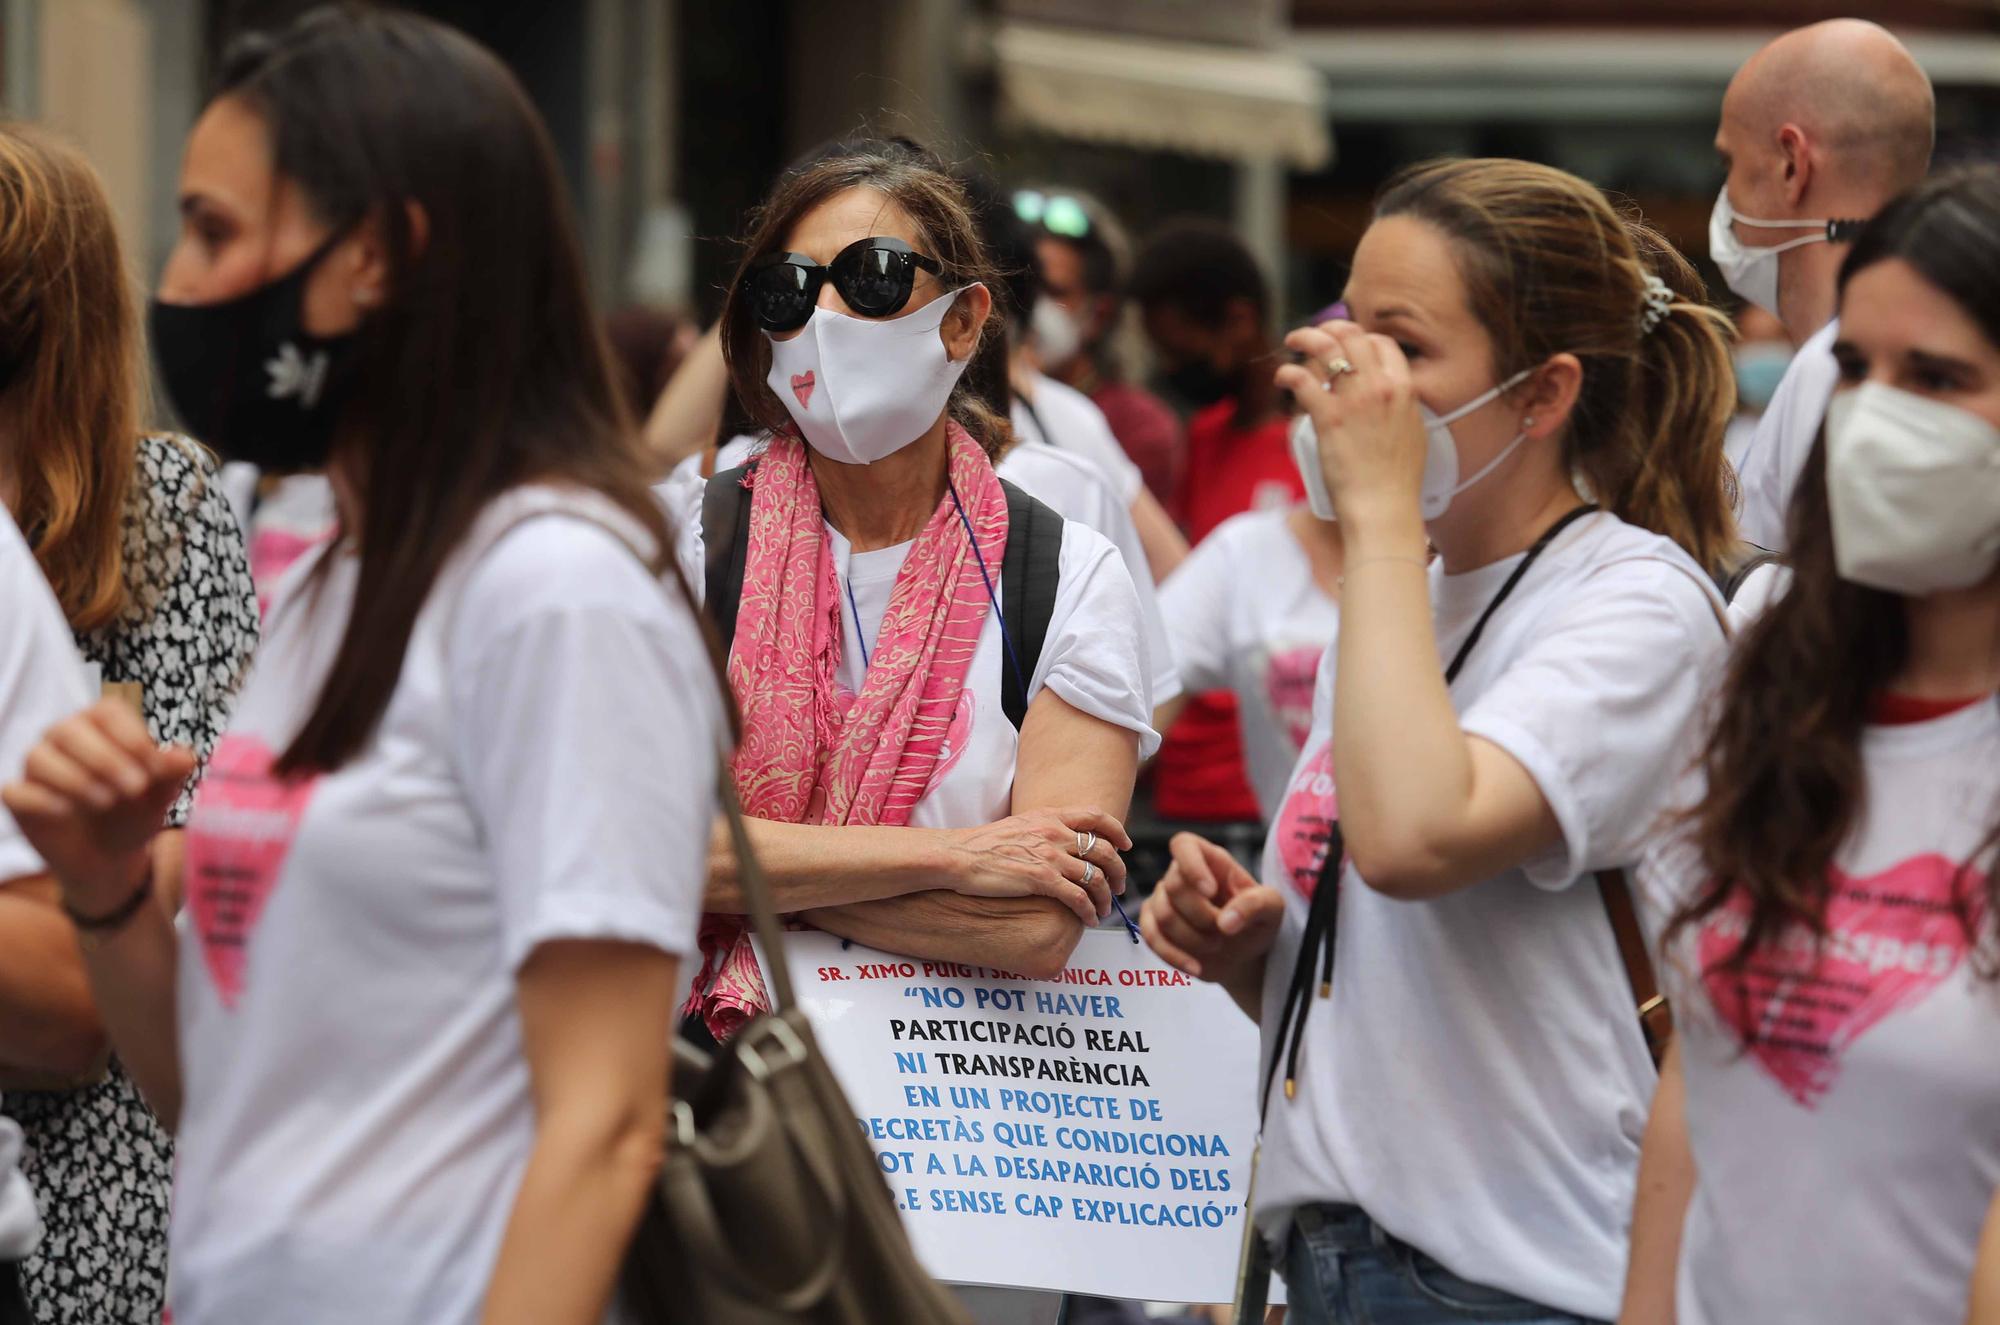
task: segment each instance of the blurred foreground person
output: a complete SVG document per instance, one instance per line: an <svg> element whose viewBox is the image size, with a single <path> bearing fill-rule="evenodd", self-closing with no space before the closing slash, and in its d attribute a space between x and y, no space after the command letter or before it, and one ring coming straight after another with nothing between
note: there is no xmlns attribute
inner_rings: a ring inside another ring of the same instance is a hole
<svg viewBox="0 0 2000 1325"><path fill-rule="evenodd" d="M515 81L488 52L424 18L344 9L317 9L276 37L239 43L189 140L181 176L183 229L154 304L154 343L177 410L225 455L273 472L325 467L339 502L338 536L308 555L270 609L263 646L192 814L184 848L156 831L194 763L187 749L157 746L129 708L107 700L52 729L4 800L58 877L114 1047L178 1139L170 1298L179 1324L599 1322L660 1156L679 954L692 948L723 710L696 616L671 579L671 540L613 386L547 136ZM189 916L179 936L153 896L178 894L185 873Z"/></svg>
<svg viewBox="0 0 2000 1325"><path fill-rule="evenodd" d="M1267 842L1261 885L1215 846L1185 834L1141 924L1163 959L1228 989L1263 1029L1267 1069L1255 1219L1284 1271L1296 1325L1609 1320L1618 1308L1640 1136L1656 1076L1638 1006L1651 976L1622 881L1600 875L1633 860L1667 789L1659 774L1690 751L1699 707L1726 647L1709 575L1734 540L1723 496L1722 439L1732 397L1726 329L1687 263L1581 179L1525 161L1465 159L1415 167L1388 183L1358 248L1344 296L1354 320L1295 332L1287 343L1306 360L1277 374L1304 409L1314 502L1338 514L1344 555L1338 639L1323 665L1310 734Z"/></svg>
<svg viewBox="0 0 2000 1325"><path fill-rule="evenodd" d="M1889 206L1857 236L1840 274L1839 387L1793 503L1788 534L1793 582L1739 644L1701 766L1676 799L1689 813L1648 852L1640 874L1648 910L1664 932L1664 971L1677 1008L1678 1053L1662 1075L1637 1213L1627 1320L1695 1325L1799 1319L1953 1325L1962 1319L1982 1221L2000 1178L2000 982L1994 981L1995 849L2000 843L2000 296L2000 171L1932 180Z"/></svg>
<svg viewBox="0 0 2000 1325"><path fill-rule="evenodd" d="M0 467L7 475L5 498L57 596L96 683L134 705L157 740L187 747L205 763L222 729L257 639L257 619L242 542L208 453L182 437L140 435L144 382L139 318L107 200L93 171L76 152L32 130L0 127L0 342L6 347L0 365ZM109 1061L72 925L49 893L38 905L0 909L0 1082L10 1091L4 1108L27 1133L23 1165L42 1203L47 1235L23 1268L24 1285L38 1321L154 1325L164 1302L171 1144L120 1063ZM192 781L165 812L164 827L177 840L192 796Z"/></svg>

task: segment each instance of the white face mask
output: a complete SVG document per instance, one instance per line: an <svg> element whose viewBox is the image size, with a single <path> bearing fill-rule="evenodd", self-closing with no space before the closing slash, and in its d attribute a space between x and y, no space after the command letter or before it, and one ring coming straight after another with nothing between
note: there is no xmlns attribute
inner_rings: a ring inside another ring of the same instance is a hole
<svg viewBox="0 0 2000 1325"><path fill-rule="evenodd" d="M1735 212L1724 184L1712 212L1709 233L1710 257L1720 270L1729 289L1747 301L1779 317L1779 254L1808 244L1829 242L1840 226L1858 224L1822 219L1775 221L1749 218ZM1732 223L1754 228L1775 229L1819 228L1822 232L1798 237L1770 246L1754 247L1745 245L1735 233Z"/></svg>
<svg viewBox="0 0 2000 1325"><path fill-rule="evenodd" d="M1031 313L1030 333L1043 366L1052 368L1066 363L1080 351L1082 344L1081 332L1073 315L1059 303L1045 295L1037 298Z"/></svg>
<svg viewBox="0 0 2000 1325"><path fill-rule="evenodd" d="M1917 597L1978 584L2000 563L2000 427L1968 411L1883 384L1867 383L1833 397L1826 416L1827 491L1837 571L1844 580Z"/></svg>
<svg viewBox="0 0 2000 1325"><path fill-rule="evenodd" d="M1447 511L1455 497L1484 479L1524 442L1528 434L1523 430L1478 471L1461 483L1457 448L1449 424L1466 417L1533 374L1531 368L1519 373L1442 418L1425 406L1419 405L1427 436L1427 452L1420 499L1421 516L1425 522L1435 521ZM1320 462L1317 433L1310 415L1302 413L1293 421L1289 435L1292 456L1305 484L1309 508L1315 516L1326 521L1335 519L1334 503Z"/></svg>
<svg viewBox="0 0 2000 1325"><path fill-rule="evenodd" d="M1531 369L1521 372L1441 418L1420 403L1420 411L1427 433L1427 454L1421 494L1421 516L1426 523L1434 521L1445 514L1455 497L1474 486L1492 472L1526 440L1526 430L1519 433L1484 466L1462 482L1458 480L1459 462L1457 447L1449 425L1469 415L1533 374Z"/></svg>
<svg viewBox="0 0 2000 1325"><path fill-rule="evenodd" d="M819 306L803 329L787 340L771 339L772 363L766 382L785 405L808 445L827 459L846 464L872 464L910 445L936 423L967 363L950 360L939 334L940 325L962 291L954 291L903 317L883 320L850 317Z"/></svg>

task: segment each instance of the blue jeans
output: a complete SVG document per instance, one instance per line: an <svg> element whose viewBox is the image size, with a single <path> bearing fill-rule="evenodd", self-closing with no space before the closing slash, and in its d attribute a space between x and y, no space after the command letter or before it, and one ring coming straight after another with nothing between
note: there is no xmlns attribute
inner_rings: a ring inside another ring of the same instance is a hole
<svg viewBox="0 0 2000 1325"><path fill-rule="evenodd" d="M1290 1325L1457 1325L1461 1322L1514 1322L1520 1325L1591 1325L1586 1320L1456 1276L1427 1255L1390 1236L1356 1206L1317 1206L1298 1210L1284 1257Z"/></svg>

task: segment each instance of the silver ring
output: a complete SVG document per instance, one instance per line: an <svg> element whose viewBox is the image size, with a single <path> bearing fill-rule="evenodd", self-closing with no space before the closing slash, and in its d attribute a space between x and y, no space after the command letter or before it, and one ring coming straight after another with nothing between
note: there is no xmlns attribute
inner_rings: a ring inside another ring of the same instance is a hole
<svg viewBox="0 0 2000 1325"><path fill-rule="evenodd" d="M1091 882L1095 874L1096 867L1093 863L1086 861L1086 871L1081 882L1080 886L1087 888Z"/></svg>
<svg viewBox="0 0 2000 1325"><path fill-rule="evenodd" d="M1336 380L1342 376L1358 373L1358 369L1346 357L1337 357L1326 361L1325 366L1332 380Z"/></svg>
<svg viewBox="0 0 2000 1325"><path fill-rule="evenodd" d="M1098 841L1098 835L1093 831L1088 834L1088 841L1083 850L1080 854L1087 857L1094 848Z"/></svg>
<svg viewBox="0 0 2000 1325"><path fill-rule="evenodd" d="M1087 855L1089 845L1086 841L1086 833L1082 830L1076 830L1076 838L1077 846L1074 854L1080 858Z"/></svg>

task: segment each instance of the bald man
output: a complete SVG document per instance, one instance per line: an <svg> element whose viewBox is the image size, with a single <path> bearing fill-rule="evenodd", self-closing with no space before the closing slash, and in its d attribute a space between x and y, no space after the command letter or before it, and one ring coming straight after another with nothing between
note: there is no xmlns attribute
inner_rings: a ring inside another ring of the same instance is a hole
<svg viewBox="0 0 2000 1325"><path fill-rule="evenodd" d="M1856 231L1891 199L1920 181L1928 169L1934 134L1934 102L1930 81L1904 46L1882 27L1856 19L1835 19L1794 30L1766 45L1741 67L1725 94L1715 146L1728 174L1711 222L1710 253L1734 293L1777 316L1800 348L1742 457L1739 523L1744 537L1767 548L1783 550L1785 515L1794 486L1816 436L1838 373L1831 354L1839 266Z"/></svg>

